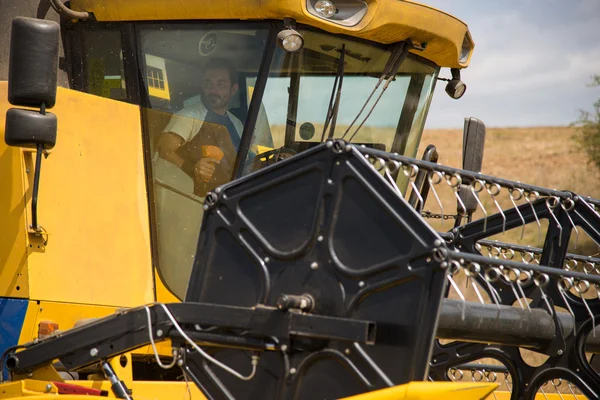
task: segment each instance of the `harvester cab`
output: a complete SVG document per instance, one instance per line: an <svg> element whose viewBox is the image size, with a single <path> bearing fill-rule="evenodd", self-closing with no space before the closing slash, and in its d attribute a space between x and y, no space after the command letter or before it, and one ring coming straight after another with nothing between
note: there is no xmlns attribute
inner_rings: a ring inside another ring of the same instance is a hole
<svg viewBox="0 0 600 400"><path fill-rule="evenodd" d="M562 396L547 389L562 382L575 397L599 398L600 381L587 356L600 350L594 331L600 299L589 296L600 281L594 271L600 260L567 253L568 239L579 228L600 244L599 200L481 174L486 125L474 118L465 119L462 170L437 164L438 151L432 144L416 159L436 82L447 80L446 93L457 100L466 92L459 71L469 65L474 45L466 24L448 14L408 0L302 0L203 2L72 0L68 6L57 0L49 2L61 17L59 23L40 18L37 0L30 1L38 19L13 16L8 82L0 82L0 104L6 112L4 143L0 143L0 179L8 189L0 192L0 351L0 398L77 398L81 395L119 398L298 399L472 399L490 398L533 399L538 391L548 398ZM542 238L540 220L549 221L542 249L489 241L493 235L537 222ZM548 357L535 367L520 356L524 348ZM446 229L435 229L424 217L454 220ZM457 213L447 212L448 197ZM26 4L19 12L28 17Z"/></svg>

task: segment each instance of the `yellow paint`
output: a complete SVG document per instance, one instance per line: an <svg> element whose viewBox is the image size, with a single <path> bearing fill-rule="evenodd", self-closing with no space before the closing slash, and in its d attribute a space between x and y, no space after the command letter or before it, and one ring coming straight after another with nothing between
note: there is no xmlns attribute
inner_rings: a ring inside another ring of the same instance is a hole
<svg viewBox="0 0 600 400"><path fill-rule="evenodd" d="M0 194L0 297L16 297L27 298L29 294L27 259L27 244L26 221L24 209L24 196L23 165L20 149L7 146L4 141L5 114L8 108L6 87L6 82L1 82L0 87L0 181L3 185Z"/></svg>
<svg viewBox="0 0 600 400"><path fill-rule="evenodd" d="M29 379L21 380L0 384L0 399L13 398L17 398L27 396L27 397L45 394L48 396L54 396L49 398L56 398L57 390L55 386L46 381Z"/></svg>
<svg viewBox="0 0 600 400"><path fill-rule="evenodd" d="M45 247L40 237L25 234L25 227L31 223L29 214L33 176L33 153L0 144L0 180L8 189L0 191L0 215L3 222L0 226L0 287L2 296L14 295L18 284L22 293L31 299L60 302L122 306L134 306L150 302L154 299L147 200L139 107L58 87L56 107L51 110L58 118L57 143L49 158L43 159L38 206L38 220L48 233L48 243ZM7 102L7 82L0 82L0 135L3 136L5 110L10 107Z"/></svg>
<svg viewBox="0 0 600 400"><path fill-rule="evenodd" d="M499 385L487 383L469 383L447 382L410 382L410 383L346 398L345 400L413 400L438 399L442 398L445 400L479 400L484 398L494 390Z"/></svg>
<svg viewBox="0 0 600 400"><path fill-rule="evenodd" d="M414 52L444 67L467 67L470 61L470 55L465 62L459 62L460 53L465 36L468 32L467 25L455 17L433 8L412 1L390 0L370 0L368 12L355 27L344 27L313 16L306 10L306 0L227 0L225 5L222 1L205 0L201 1L171 0L73 0L72 5L75 10L83 10L93 12L96 19L102 21L171 20L223 20L282 19L286 17L294 18L300 23L308 24L332 33L349 35L385 44L399 42L410 38L417 43L427 43L426 50Z"/></svg>

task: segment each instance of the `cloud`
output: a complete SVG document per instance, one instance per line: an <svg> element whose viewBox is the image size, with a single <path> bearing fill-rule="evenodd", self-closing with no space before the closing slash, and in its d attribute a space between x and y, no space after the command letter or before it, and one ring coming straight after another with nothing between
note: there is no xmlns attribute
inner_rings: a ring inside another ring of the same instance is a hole
<svg viewBox="0 0 600 400"><path fill-rule="evenodd" d="M583 0L570 2L535 0L520 2L442 2L433 0L434 5L458 16L468 23L476 44L471 66L463 72L462 76L468 87L467 94L458 102L448 98L443 91L444 85L438 85L426 127L457 127L462 125L462 117L485 115L487 125L500 126L567 125L575 119L579 109L589 107L600 94L586 86L594 73L600 73L600 45L597 34L600 24L600 2L593 0ZM447 71L443 70L442 75L448 75Z"/></svg>

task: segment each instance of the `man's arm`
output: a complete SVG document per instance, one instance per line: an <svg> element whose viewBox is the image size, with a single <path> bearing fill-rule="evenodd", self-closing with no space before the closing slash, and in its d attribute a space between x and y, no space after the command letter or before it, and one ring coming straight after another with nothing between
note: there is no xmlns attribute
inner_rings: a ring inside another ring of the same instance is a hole
<svg viewBox="0 0 600 400"><path fill-rule="evenodd" d="M185 161L182 157L175 153L177 149L185 143L185 141L180 135L170 132L163 132L159 138L157 145L157 149L160 157L174 164L181 169Z"/></svg>

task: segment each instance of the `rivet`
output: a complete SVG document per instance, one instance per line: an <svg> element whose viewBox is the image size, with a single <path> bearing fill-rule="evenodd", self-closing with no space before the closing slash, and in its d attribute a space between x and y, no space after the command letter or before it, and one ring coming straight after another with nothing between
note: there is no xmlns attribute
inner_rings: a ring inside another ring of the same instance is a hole
<svg viewBox="0 0 600 400"><path fill-rule="evenodd" d="M310 266L310 268L314 270L318 269L318 263L316 262L312 262Z"/></svg>
<svg viewBox="0 0 600 400"><path fill-rule="evenodd" d="M287 345L283 344L283 346L282 344L280 348L282 352L283 350L284 352L287 351L288 348Z"/></svg>
<svg viewBox="0 0 600 400"><path fill-rule="evenodd" d="M92 348L90 351L90 355L93 357L97 356L98 354L99 353L97 348Z"/></svg>
<svg viewBox="0 0 600 400"><path fill-rule="evenodd" d="M160 329L158 329L156 333L157 336L159 337L163 336L163 331Z"/></svg>
<svg viewBox="0 0 600 400"><path fill-rule="evenodd" d="M52 384L47 384L45 388L45 389L47 393L50 392L51 392L52 388Z"/></svg>
<svg viewBox="0 0 600 400"><path fill-rule="evenodd" d="M265 257L264 260L264 262L268 263L270 260L270 258L269 257Z"/></svg>
<svg viewBox="0 0 600 400"><path fill-rule="evenodd" d="M344 352L345 352L346 355L350 355L351 352L349 348L346 348Z"/></svg>
<svg viewBox="0 0 600 400"><path fill-rule="evenodd" d="M563 354L563 350L561 349L560 348L557 352L557 353L559 356Z"/></svg>
<svg viewBox="0 0 600 400"><path fill-rule="evenodd" d="M319 241L317 242L322 242L324 239L322 235L318 236L317 240Z"/></svg>
<svg viewBox="0 0 600 400"><path fill-rule="evenodd" d="M289 375L293 375L297 372L296 368L291 368L289 372L291 374Z"/></svg>
<svg viewBox="0 0 600 400"><path fill-rule="evenodd" d="M365 285L364 281L360 281L358 284L358 286L362 288L362 287L366 286Z"/></svg>

